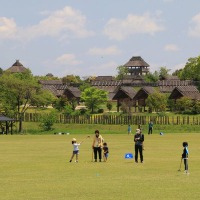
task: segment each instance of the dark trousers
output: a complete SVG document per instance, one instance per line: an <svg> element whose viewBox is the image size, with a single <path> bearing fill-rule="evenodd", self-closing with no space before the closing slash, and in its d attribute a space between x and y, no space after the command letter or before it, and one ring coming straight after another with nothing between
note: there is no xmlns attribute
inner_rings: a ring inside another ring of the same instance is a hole
<svg viewBox="0 0 200 200"><path fill-rule="evenodd" d="M185 170L188 170L188 159L184 159L184 162Z"/></svg>
<svg viewBox="0 0 200 200"><path fill-rule="evenodd" d="M135 162L138 162L138 151L140 155L140 161L143 162L143 149L142 145L135 145Z"/></svg>
<svg viewBox="0 0 200 200"><path fill-rule="evenodd" d="M152 127L150 127L148 131L148 134L152 134Z"/></svg>
<svg viewBox="0 0 200 200"><path fill-rule="evenodd" d="M102 158L102 149L99 147L94 147L94 159L97 160L97 154L98 152L99 160L103 159Z"/></svg>

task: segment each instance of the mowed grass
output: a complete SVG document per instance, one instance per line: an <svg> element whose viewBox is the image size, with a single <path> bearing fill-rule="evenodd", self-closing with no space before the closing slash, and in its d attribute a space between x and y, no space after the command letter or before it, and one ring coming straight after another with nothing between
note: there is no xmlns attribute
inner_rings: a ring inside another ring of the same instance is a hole
<svg viewBox="0 0 200 200"><path fill-rule="evenodd" d="M200 139L200 134L194 133L165 134L161 137L159 134L145 135L144 163L135 164L133 159L123 159L126 152L134 153L133 135L119 134L111 134L107 135L102 133L103 137L108 144L110 152L109 157L107 162L92 162L92 139L94 135L81 144L80 148L79 163L69 163L72 151L71 139L75 136L78 141L85 139L86 135L77 134L63 135L0 135L0 178L1 182L0 191L1 200L68 200L111 199L119 200L146 199L150 200L161 199L177 200L178 199L199 199L200 195L200 172L199 168L200 164L200 147L199 143ZM189 145L189 175L183 174L183 164L181 172L178 171L181 159L183 141L188 141Z"/></svg>

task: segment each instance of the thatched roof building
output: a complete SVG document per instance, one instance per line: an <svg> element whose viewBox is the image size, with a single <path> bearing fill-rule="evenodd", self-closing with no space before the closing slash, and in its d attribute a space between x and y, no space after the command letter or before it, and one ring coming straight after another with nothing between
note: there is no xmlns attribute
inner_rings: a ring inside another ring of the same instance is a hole
<svg viewBox="0 0 200 200"><path fill-rule="evenodd" d="M136 91L132 88L134 87L128 87L122 86L116 89L118 90L115 91L115 95L113 96L113 100L123 99L128 98L132 100L136 93Z"/></svg>
<svg viewBox="0 0 200 200"><path fill-rule="evenodd" d="M143 100L147 99L150 94L152 94L156 92L154 88L153 87L145 86L147 87L142 87L135 95L133 99L136 100L138 100L143 99Z"/></svg>
<svg viewBox="0 0 200 200"><path fill-rule="evenodd" d="M22 73L27 71L28 69L23 66L19 61L20 60L16 60L16 61L11 67L6 70L7 71L8 71L12 73Z"/></svg>
<svg viewBox="0 0 200 200"><path fill-rule="evenodd" d="M113 97L113 100L117 100L117 110L119 113L119 107L123 104L121 103L125 103L129 108L136 105L135 103L137 102L133 101L133 97L135 96L136 92L133 88L134 87L122 86L121 86L117 88Z"/></svg>
<svg viewBox="0 0 200 200"><path fill-rule="evenodd" d="M74 99L78 99L76 100L80 101L81 91L76 87L66 87L63 93L63 95L67 97L69 100Z"/></svg>
<svg viewBox="0 0 200 200"><path fill-rule="evenodd" d="M169 97L169 99L180 99L182 97L187 97L193 100L200 100L200 94L198 90L195 86L178 86L177 88L176 86Z"/></svg>
<svg viewBox="0 0 200 200"><path fill-rule="evenodd" d="M149 64L148 64L139 56L136 56L132 57L125 65L124 63L124 67L126 67L128 71L128 75L144 75L148 73L149 71Z"/></svg>

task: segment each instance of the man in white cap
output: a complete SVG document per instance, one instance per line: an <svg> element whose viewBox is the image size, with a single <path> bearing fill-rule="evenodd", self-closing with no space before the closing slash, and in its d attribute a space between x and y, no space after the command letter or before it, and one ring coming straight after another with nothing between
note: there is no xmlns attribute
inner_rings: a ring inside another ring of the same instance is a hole
<svg viewBox="0 0 200 200"><path fill-rule="evenodd" d="M143 162L143 149L144 135L142 134L140 129L136 129L136 134L134 135L135 149L135 162L138 163L138 150L140 154L140 160L142 164Z"/></svg>

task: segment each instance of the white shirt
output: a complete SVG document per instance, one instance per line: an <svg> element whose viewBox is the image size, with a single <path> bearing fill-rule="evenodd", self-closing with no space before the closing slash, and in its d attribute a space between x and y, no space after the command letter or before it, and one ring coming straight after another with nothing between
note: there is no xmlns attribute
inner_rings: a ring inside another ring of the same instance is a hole
<svg viewBox="0 0 200 200"><path fill-rule="evenodd" d="M73 143L73 149L74 151L78 151L79 149L79 147L77 147L81 144L79 143Z"/></svg>

